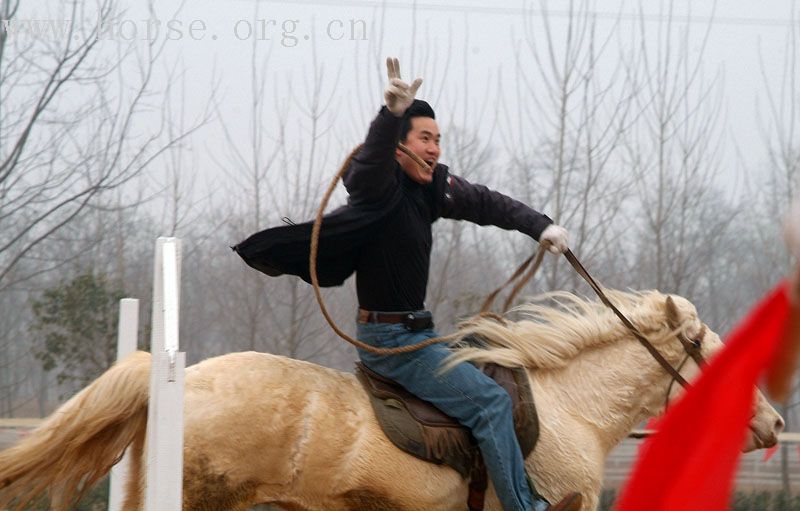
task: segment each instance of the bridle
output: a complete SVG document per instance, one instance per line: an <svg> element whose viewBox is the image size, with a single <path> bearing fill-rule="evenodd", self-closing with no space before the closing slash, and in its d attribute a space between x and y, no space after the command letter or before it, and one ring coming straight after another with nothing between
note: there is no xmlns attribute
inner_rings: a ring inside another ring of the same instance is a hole
<svg viewBox="0 0 800 511"><path fill-rule="evenodd" d="M691 357L701 370L707 363L701 352L703 339L707 330L704 324L696 339L688 339L682 331L678 331L675 335L682 345L686 355L676 369L665 358L635 326L619 310L604 293L602 289L568 248L563 254L580 276L591 286L602 302L613 311L634 336L672 378L668 386L665 398L665 411L669 403L669 396L675 381L688 390L691 386L679 372ZM377 348L350 337L337 326L328 312L321 295L316 268L319 237L323 215L328 202L338 182L349 167L352 160L363 146L359 145L349 155L330 184L319 206L312 230L309 263L309 271L316 298L324 317L335 332L343 339L357 347L378 354L389 355L414 351L436 343L449 342L455 339L455 335L427 339L415 344L393 348ZM504 307L508 308L514 297L535 274L542 262L546 246L541 242L538 252L526 260L505 284L490 294L483 305L481 315L486 314L497 294L507 286L516 280L516 284ZM398 144L399 148L423 168L429 168L425 162L405 146ZM751 424L750 429L757 435Z"/></svg>
<svg viewBox="0 0 800 511"><path fill-rule="evenodd" d="M671 364L633 324L611 301L592 277L569 249L564 252L566 258L577 272L592 288L604 304L612 310L633 335L648 351L662 367L668 373L673 377L669 388L677 381L685 390L691 386L679 372L687 360L691 358L701 367L707 363L701 353L703 339L706 330L704 326L697 338L692 340L687 339L683 332L677 332L676 336L683 346L686 356L677 369Z"/></svg>
<svg viewBox="0 0 800 511"><path fill-rule="evenodd" d="M701 352L702 348L702 341L705 336L707 329L706 325L703 325L696 338L689 340L683 332L679 332L675 335L681 343L686 354L681 362L677 367L678 374L690 358L694 360L698 367L702 369L707 363ZM667 388L664 408L666 412L669 406L669 397L676 379L672 378ZM688 384L682 386L686 389Z"/></svg>
<svg viewBox="0 0 800 511"><path fill-rule="evenodd" d="M588 273L572 252L568 249L564 254L577 273L582 276L593 289L603 303L615 313L634 336L650 353L663 368L672 376L666 392L664 410L668 408L670 395L673 385L677 382L687 391L691 386L679 372L691 357L701 370L708 364L702 353L702 342L708 330L704 324L695 339L689 339L682 331L678 331L674 334L683 347L685 354L683 359L676 369L661 354L618 309L608 298L598 284ZM747 426L756 438L761 439L752 423ZM755 412L751 417L755 417Z"/></svg>
<svg viewBox="0 0 800 511"><path fill-rule="evenodd" d="M428 339L415 344L393 348L377 348L349 336L337 326L328 312L321 295L316 268L319 237L324 211L331 196L338 182L349 167L351 162L362 146L358 146L351 152L330 184L321 202L312 230L309 260L309 272L317 301L324 317L335 332L343 339L357 347L378 354L387 355L414 351L436 343L453 341L454 335ZM672 377L667 396L675 381L687 389L689 384L679 371L690 356L700 366L705 364L701 351L701 338L689 341L681 331L676 334L688 356L676 369L663 356L618 309L605 294L602 289L568 248L563 254L573 267L594 290L602 302L614 312L634 336ZM499 292L516 281L516 285L505 303L505 309L509 306L514 297L533 276L541 265L546 247L546 243L541 243L538 252L527 259L503 285L489 295L483 305L481 314L485 314ZM415 160L422 168L428 165L405 146L398 144L400 149Z"/></svg>

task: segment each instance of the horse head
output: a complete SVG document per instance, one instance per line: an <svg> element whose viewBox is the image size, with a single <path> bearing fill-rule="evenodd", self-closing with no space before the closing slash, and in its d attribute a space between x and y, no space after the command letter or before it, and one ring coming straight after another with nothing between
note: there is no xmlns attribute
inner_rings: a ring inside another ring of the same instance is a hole
<svg viewBox="0 0 800 511"><path fill-rule="evenodd" d="M781 416L767 400L760 390L756 390L756 398L753 416L750 422L748 436L742 452L748 452L759 449L772 447L776 445L778 441L778 435L784 428L785 424L784 420Z"/></svg>
<svg viewBox="0 0 800 511"><path fill-rule="evenodd" d="M665 302L665 315L667 324L681 342L685 352L684 361L691 359L693 363L681 372L689 379L693 379L702 369L702 365L716 354L724 345L717 334L696 319L696 313L693 313L694 307L684 298L668 296ZM759 449L772 447L778 443L778 434L783 430L785 423L782 417L768 401L760 390L754 389L755 396L752 415L747 438L742 452L748 452ZM672 400L681 390L670 391L668 399ZM691 357L691 352L694 347L700 357ZM684 305L683 312L678 305L678 301ZM690 340L688 346L685 341L688 336ZM702 362L697 364L697 358Z"/></svg>
<svg viewBox="0 0 800 511"><path fill-rule="evenodd" d="M449 364L469 360L527 367L532 380L539 381L548 394L558 395L552 402L557 407L573 407L572 413L579 413L585 423L596 423L607 436L607 444L611 445L624 438L635 425L649 417L663 413L672 401L684 391L674 375L670 375L611 311L599 301L587 300L565 292L554 292L539 297L513 311L521 318L515 321L492 317L476 318L461 325L461 333L476 335L487 341L489 347L458 349ZM683 379L690 382L697 377L706 361L711 359L724 345L717 334L701 321L693 304L683 297L651 291L633 293L607 290L608 296ZM773 446L784 425L783 419L758 390L754 389L757 396L745 451Z"/></svg>

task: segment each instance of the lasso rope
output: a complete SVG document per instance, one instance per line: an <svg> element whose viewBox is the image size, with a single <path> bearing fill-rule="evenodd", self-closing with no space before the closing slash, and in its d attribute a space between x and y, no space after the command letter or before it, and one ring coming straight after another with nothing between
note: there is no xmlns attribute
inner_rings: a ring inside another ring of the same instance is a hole
<svg viewBox="0 0 800 511"><path fill-rule="evenodd" d="M321 202L312 230L309 265L310 274L316 299L325 318L331 327L341 338L360 349L380 355L389 355L412 352L434 344L453 341L458 337L457 333L446 336L427 339L418 343L394 348L377 348L349 336L338 327L329 313L321 295L316 268L319 238L324 211L338 182L349 167L353 159L363 146L363 144L355 148L350 154L331 182ZM587 282L597 294L601 301L614 312L630 331L670 375L684 387L688 387L688 383L682 376L615 306L570 250L566 250L564 254L573 267ZM516 280L519 280L503 305L506 310L520 290L533 276L541 264L545 251L550 245L540 242L538 252L524 261L522 264L504 284L490 294L485 301L478 316L487 316L499 321L503 321L502 317L488 312L496 296L506 287ZM430 167L419 157L402 144L398 144L398 147L424 169L431 171ZM693 355L690 347L679 337L689 356Z"/></svg>
<svg viewBox="0 0 800 511"><path fill-rule="evenodd" d="M322 297L317 274L317 260L319 237L324 212L331 197L340 179L347 170L356 154L361 150L363 144L356 147L349 155L331 182L324 195L317 213L312 230L309 263L309 271L316 299L323 315L330 326L342 339L362 350L381 355L388 355L412 352L434 344L449 342L459 338L457 333L446 336L427 339L418 343L394 348L378 348L351 337L338 327L329 313ZM520 277L524 272L527 266L533 262L531 268L523 278L517 284L503 306L505 311L522 287L532 278L541 263L546 246L540 246L537 254L528 258L504 284L490 295L484 303L480 315L489 315L488 310L499 292ZM426 170L431 171L430 167L418 156L402 144L398 144L399 149L409 156L419 165Z"/></svg>

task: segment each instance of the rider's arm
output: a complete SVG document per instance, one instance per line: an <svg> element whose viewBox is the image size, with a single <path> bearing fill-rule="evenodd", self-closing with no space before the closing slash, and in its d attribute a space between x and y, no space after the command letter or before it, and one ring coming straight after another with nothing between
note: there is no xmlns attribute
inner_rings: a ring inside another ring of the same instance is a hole
<svg viewBox="0 0 800 511"><path fill-rule="evenodd" d="M384 106L371 124L365 141L362 148L353 159L351 164L343 177L344 184L349 194L351 204L361 204L376 203L386 199L393 192L397 185L397 181L395 153L400 134L402 119L394 115Z"/></svg>
<svg viewBox="0 0 800 511"><path fill-rule="evenodd" d="M523 203L482 185L473 184L458 176L450 174L445 180L440 200L441 216L452 219L465 220L481 225L491 225L510 230L516 230L529 235L538 241L543 230L554 222L550 218L534 210Z"/></svg>

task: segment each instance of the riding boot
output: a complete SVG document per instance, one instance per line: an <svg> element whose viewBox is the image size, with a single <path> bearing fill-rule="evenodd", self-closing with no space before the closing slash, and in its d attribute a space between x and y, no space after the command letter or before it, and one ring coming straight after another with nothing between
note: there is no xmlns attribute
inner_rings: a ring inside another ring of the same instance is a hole
<svg viewBox="0 0 800 511"><path fill-rule="evenodd" d="M580 493L574 492L568 494L557 503L553 505L539 493L536 489L530 476L527 476L528 483L532 492L534 501L532 511L580 511L582 504L582 496Z"/></svg>

